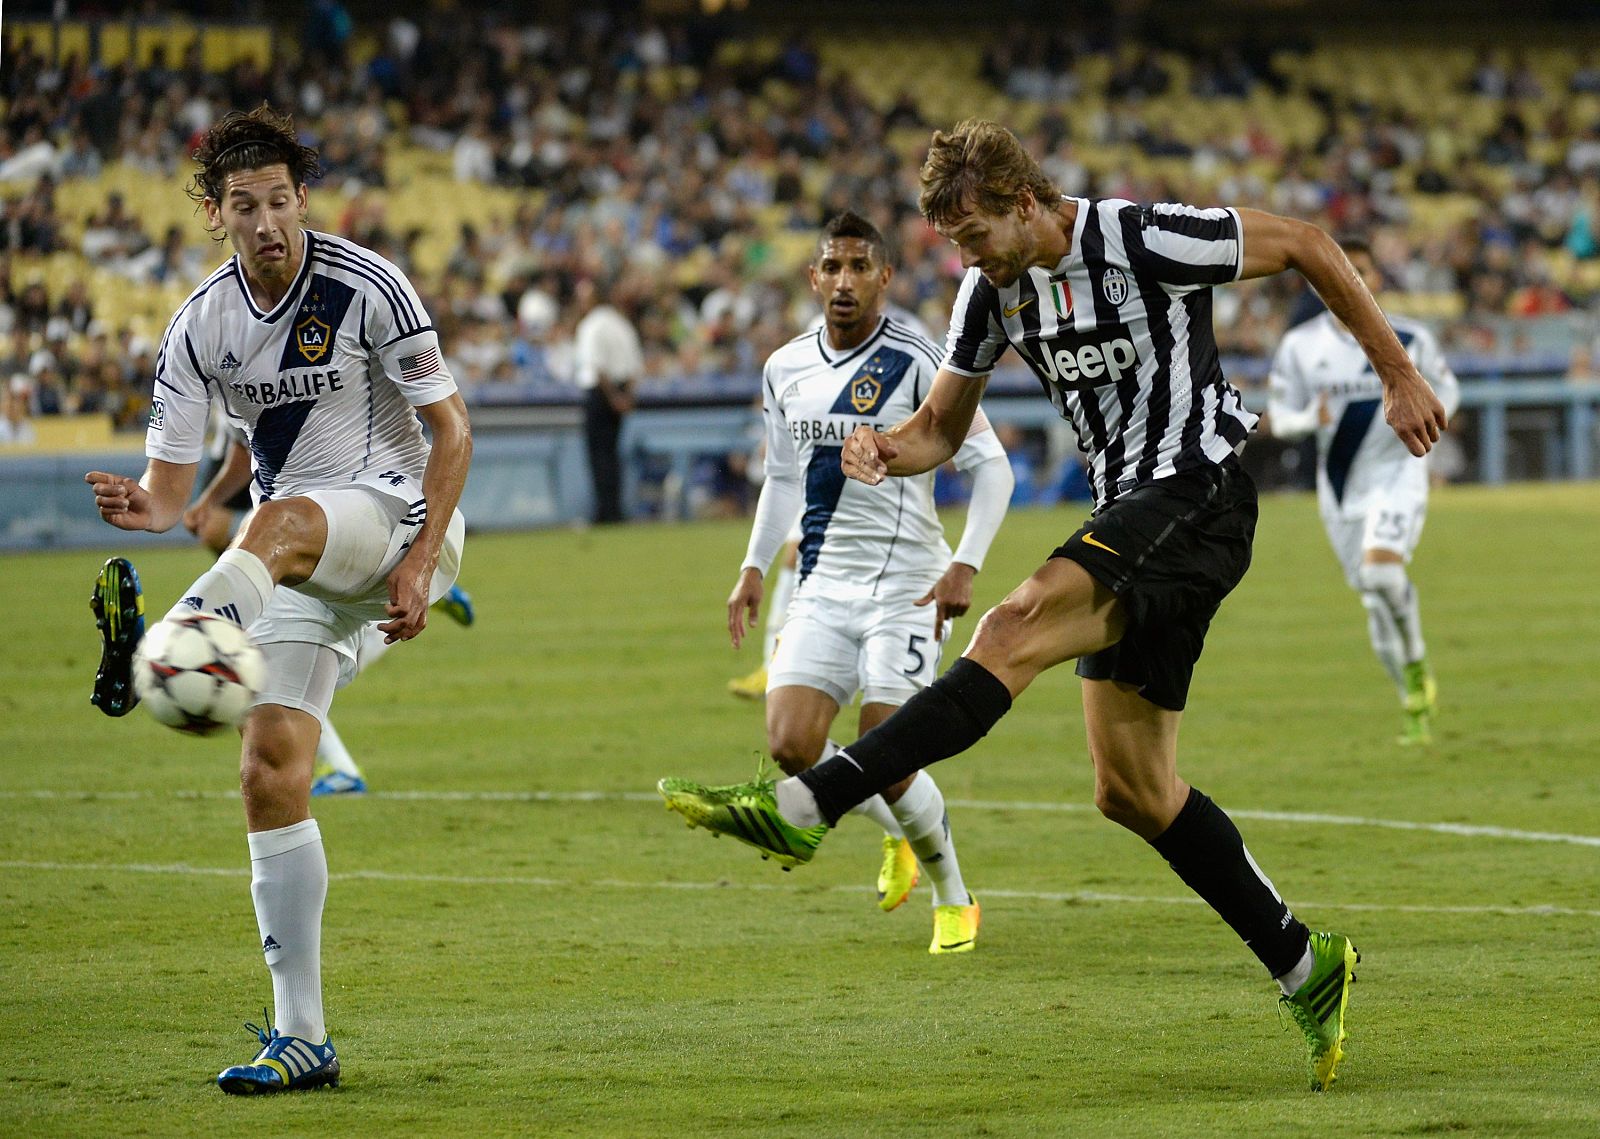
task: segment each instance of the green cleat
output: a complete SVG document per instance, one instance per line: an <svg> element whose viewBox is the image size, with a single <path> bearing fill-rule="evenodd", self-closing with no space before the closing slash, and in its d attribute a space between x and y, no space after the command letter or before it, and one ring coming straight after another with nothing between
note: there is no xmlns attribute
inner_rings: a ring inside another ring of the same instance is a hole
<svg viewBox="0 0 1600 1139"><path fill-rule="evenodd" d="M1404 717L1403 728L1396 742L1403 746L1427 745L1433 743L1432 726L1437 710L1437 685L1425 660L1406 664L1404 671L1405 694L1402 702Z"/></svg>
<svg viewBox="0 0 1600 1139"><path fill-rule="evenodd" d="M825 825L801 829L793 826L779 814L775 794L776 781L759 776L749 783L710 787L689 780L669 777L658 781L657 788L668 808L682 815L690 827L701 826L717 836L727 834L758 849L764 859L776 860L785 871L810 861L828 829Z"/></svg>
<svg viewBox="0 0 1600 1139"><path fill-rule="evenodd" d="M1359 952L1346 936L1332 933L1311 932L1310 943L1314 957L1311 975L1293 995L1280 997L1280 1010L1287 1010L1301 1030L1306 1040L1311 1091L1326 1091L1336 1079L1336 1068L1343 1056L1344 1020L1350 984L1355 981L1354 966L1361 960Z"/></svg>
<svg viewBox="0 0 1600 1139"><path fill-rule="evenodd" d="M1404 716L1401 730L1396 739L1396 743L1403 747L1425 747L1433 744L1432 725L1432 715L1427 712L1408 712Z"/></svg>

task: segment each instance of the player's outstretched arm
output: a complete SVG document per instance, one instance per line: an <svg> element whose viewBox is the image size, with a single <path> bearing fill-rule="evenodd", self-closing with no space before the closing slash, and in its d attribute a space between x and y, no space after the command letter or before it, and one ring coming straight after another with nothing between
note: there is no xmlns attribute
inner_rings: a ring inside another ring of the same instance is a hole
<svg viewBox="0 0 1600 1139"><path fill-rule="evenodd" d="M388 577L390 600L386 607L390 619L376 626L385 634L385 643L412 639L426 626L429 603L429 590L449 526L464 488L473 447L468 412L459 392L416 409L429 431L433 445L423 475L423 492L428 514L409 551Z"/></svg>
<svg viewBox="0 0 1600 1139"><path fill-rule="evenodd" d="M178 464L151 458L140 481L107 472L94 471L85 474L85 481L93 490L96 506L103 520L117 528L129 531L164 532L177 523L191 492L198 464Z"/></svg>
<svg viewBox="0 0 1600 1139"><path fill-rule="evenodd" d="M1448 422L1445 410L1401 344L1362 280L1335 241L1316 225L1255 210L1241 209L1243 256L1242 278L1264 277L1293 268L1306 278L1333 313L1354 334L1384 385L1385 420L1414 455L1426 455Z"/></svg>
<svg viewBox="0 0 1600 1139"><path fill-rule="evenodd" d="M987 382L987 377L968 377L941 369L936 375L928 396L909 419L883 433L862 426L846 441L841 454L841 467L847 476L871 485L879 485L886 477L918 474L935 468L953 457L966 439Z"/></svg>

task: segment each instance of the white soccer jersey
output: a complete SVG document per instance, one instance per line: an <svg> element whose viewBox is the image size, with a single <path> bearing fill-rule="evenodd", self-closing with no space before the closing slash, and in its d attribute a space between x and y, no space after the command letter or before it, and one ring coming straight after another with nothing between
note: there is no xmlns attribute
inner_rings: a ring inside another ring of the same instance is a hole
<svg viewBox="0 0 1600 1139"><path fill-rule="evenodd" d="M1365 514L1374 503L1402 484L1416 493L1426 495L1426 458L1413 456L1385 422L1382 405L1383 385L1357 341L1330 313L1324 313L1288 331L1278 349L1270 373L1269 413L1275 434L1287 439L1316 433L1318 457L1317 488L1324 513L1353 517ZM1459 385L1432 333L1423 324L1402 318L1390 319L1396 335L1450 415L1459 404ZM1317 423L1319 404L1325 399L1329 417L1327 425Z"/></svg>
<svg viewBox="0 0 1600 1139"><path fill-rule="evenodd" d="M202 457L209 396L219 393L232 423L243 429L253 455L255 501L341 486L392 472L420 481L430 449L414 409L446 398L456 391L426 310L407 279L393 264L360 246L333 235L306 230L304 260L290 290L270 313L259 310L249 295L237 256L229 259L194 291L169 324L158 354L146 455L184 465Z"/></svg>
<svg viewBox="0 0 1600 1139"><path fill-rule="evenodd" d="M803 489L798 591L823 591L838 597L873 597L888 578L899 588L932 586L948 567L952 556L936 513L933 498L934 472L887 480L875 487L846 477L841 468L841 445L863 423L881 431L907 419L927 395L938 366L938 346L885 317L864 344L842 354L829 346L824 329L804 334L775 351L764 369L763 392L769 486L797 480ZM981 410L954 461L963 471L996 456L1004 462L1004 451ZM755 550L762 542L759 525L745 564L766 567L776 549Z"/></svg>
<svg viewBox="0 0 1600 1139"><path fill-rule="evenodd" d="M1143 483L1226 458L1241 449L1256 419L1221 372L1212 323L1210 286L1237 280L1243 267L1243 238L1237 210L1170 204L1140 206L1121 199L1071 199L1078 207L1069 251L1053 268L1032 267L1009 286L998 290L974 266L965 277L953 309L943 368L964 376L990 374L1009 343L1037 376L1060 414L1074 426L1099 506Z"/></svg>

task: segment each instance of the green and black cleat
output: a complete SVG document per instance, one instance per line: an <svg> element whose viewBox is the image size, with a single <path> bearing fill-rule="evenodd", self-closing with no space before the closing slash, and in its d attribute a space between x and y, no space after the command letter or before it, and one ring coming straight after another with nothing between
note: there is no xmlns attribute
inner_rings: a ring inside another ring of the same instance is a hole
<svg viewBox="0 0 1600 1139"><path fill-rule="evenodd" d="M91 702L108 716L121 717L137 705L139 699L132 685L133 656L145 631L144 604L138 574L126 558L114 557L106 561L97 579L90 603L103 644L102 658L96 674Z"/></svg>

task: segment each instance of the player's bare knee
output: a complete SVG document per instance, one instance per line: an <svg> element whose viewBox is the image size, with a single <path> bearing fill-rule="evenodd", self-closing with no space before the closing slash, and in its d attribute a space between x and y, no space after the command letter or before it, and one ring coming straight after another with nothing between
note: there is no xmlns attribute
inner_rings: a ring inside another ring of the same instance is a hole
<svg viewBox="0 0 1600 1139"><path fill-rule="evenodd" d="M1143 835L1162 829L1166 820L1163 815L1165 798L1153 792L1154 788L1138 787L1120 780L1098 780L1095 790L1095 805L1105 818L1137 834Z"/></svg>
<svg viewBox="0 0 1600 1139"><path fill-rule="evenodd" d="M1018 666L1026 662L1032 614L1031 607L1014 597L1008 597L983 615L977 626L967 655L981 655L984 659L1002 662L1007 666Z"/></svg>
<svg viewBox="0 0 1600 1139"><path fill-rule="evenodd" d="M326 540L327 524L320 507L306 497L265 501L251 513L236 545L254 554L266 565L276 581L293 585L305 581L314 570Z"/></svg>

